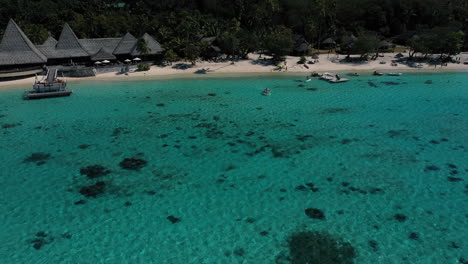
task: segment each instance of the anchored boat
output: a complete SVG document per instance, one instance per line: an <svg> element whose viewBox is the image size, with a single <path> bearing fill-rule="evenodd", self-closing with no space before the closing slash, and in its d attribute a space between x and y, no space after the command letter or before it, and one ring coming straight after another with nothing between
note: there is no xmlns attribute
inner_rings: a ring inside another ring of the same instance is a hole
<svg viewBox="0 0 468 264"><path fill-rule="evenodd" d="M69 89L66 89L68 83L64 80L57 78L58 70L56 69L52 70L48 69L46 76L40 80L37 79L37 75L33 87L34 90L27 93L26 95L26 99L37 99L53 97L69 96L73 91Z"/></svg>

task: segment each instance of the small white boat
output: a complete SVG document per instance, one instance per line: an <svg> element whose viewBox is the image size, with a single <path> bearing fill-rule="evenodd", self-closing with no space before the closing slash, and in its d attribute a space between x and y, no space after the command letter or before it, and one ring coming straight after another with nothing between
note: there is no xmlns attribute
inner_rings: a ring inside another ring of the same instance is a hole
<svg viewBox="0 0 468 264"><path fill-rule="evenodd" d="M392 72L387 74L390 76L400 76L403 74L401 73L394 73Z"/></svg>
<svg viewBox="0 0 468 264"><path fill-rule="evenodd" d="M326 72L322 74L319 78L323 80L329 81L335 78L336 74L334 73L328 72Z"/></svg>
<svg viewBox="0 0 468 264"><path fill-rule="evenodd" d="M308 77L306 80L306 82L308 82L312 81L312 78Z"/></svg>

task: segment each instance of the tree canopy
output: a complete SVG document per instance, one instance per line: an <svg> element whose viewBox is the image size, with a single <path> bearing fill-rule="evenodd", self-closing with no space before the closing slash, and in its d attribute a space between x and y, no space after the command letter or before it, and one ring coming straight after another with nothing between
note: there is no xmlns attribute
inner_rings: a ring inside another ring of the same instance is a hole
<svg viewBox="0 0 468 264"><path fill-rule="evenodd" d="M333 38L339 43L344 36L351 33L357 36L361 32L382 38L390 38L409 31L422 32L436 28L449 29L443 37L450 42L450 49L443 53L450 54L468 46L463 35L456 32L468 32L468 1L464 0L272 0L162 0L158 1L138 0L49 0L31 1L3 0L0 12L0 34L4 30L10 17L15 20L34 43L41 44L50 34L57 38L64 23L68 22L80 38L121 37L128 31L139 37L146 32L153 36L176 56L187 56L191 58L203 50L198 43L202 37L217 37L221 48L227 55L245 57L248 52L265 48L276 49L275 44L266 41L273 36L280 38L282 52L270 50L272 54L290 52L290 42L282 39L291 35L302 35L314 48L319 48L324 39ZM420 47L425 37L418 41Z"/></svg>

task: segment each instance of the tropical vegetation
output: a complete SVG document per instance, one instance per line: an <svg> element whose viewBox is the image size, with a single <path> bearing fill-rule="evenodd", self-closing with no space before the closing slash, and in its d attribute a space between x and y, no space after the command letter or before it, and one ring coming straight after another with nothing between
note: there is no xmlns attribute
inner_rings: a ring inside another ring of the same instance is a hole
<svg viewBox="0 0 468 264"><path fill-rule="evenodd" d="M201 43L202 37L215 37L217 47L229 57L246 57L248 53L255 51L272 55L277 59L294 52L295 45L294 36L299 35L313 47L317 49L323 48L323 39L332 38L338 43L338 51L347 54L361 54L361 58L375 57L379 40L392 38L395 43L411 46L411 54L429 54L436 53L451 56L468 47L466 35L468 28L468 1L464 0L169 0L159 1L137 0L51 0L28 1L3 0L0 12L0 32L6 28L9 18L14 18L34 43L40 44L50 35L58 37L63 23L68 22L80 38L115 37L123 36L127 31L139 37L147 32L163 44L168 61L184 58L194 63L209 50L209 45ZM145 51L145 41L139 41L139 50ZM352 44L345 40L346 36L353 36ZM413 33L412 38L400 37L408 33Z"/></svg>

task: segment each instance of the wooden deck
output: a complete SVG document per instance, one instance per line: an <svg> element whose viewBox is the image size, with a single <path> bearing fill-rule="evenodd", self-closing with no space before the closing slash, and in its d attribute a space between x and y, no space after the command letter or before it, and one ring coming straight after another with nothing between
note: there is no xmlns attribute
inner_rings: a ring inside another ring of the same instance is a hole
<svg viewBox="0 0 468 264"><path fill-rule="evenodd" d="M41 69L37 69L39 70L34 70L18 72L12 72L0 73L0 79L5 78L15 78L20 77L33 76L36 74L42 73L44 71Z"/></svg>

